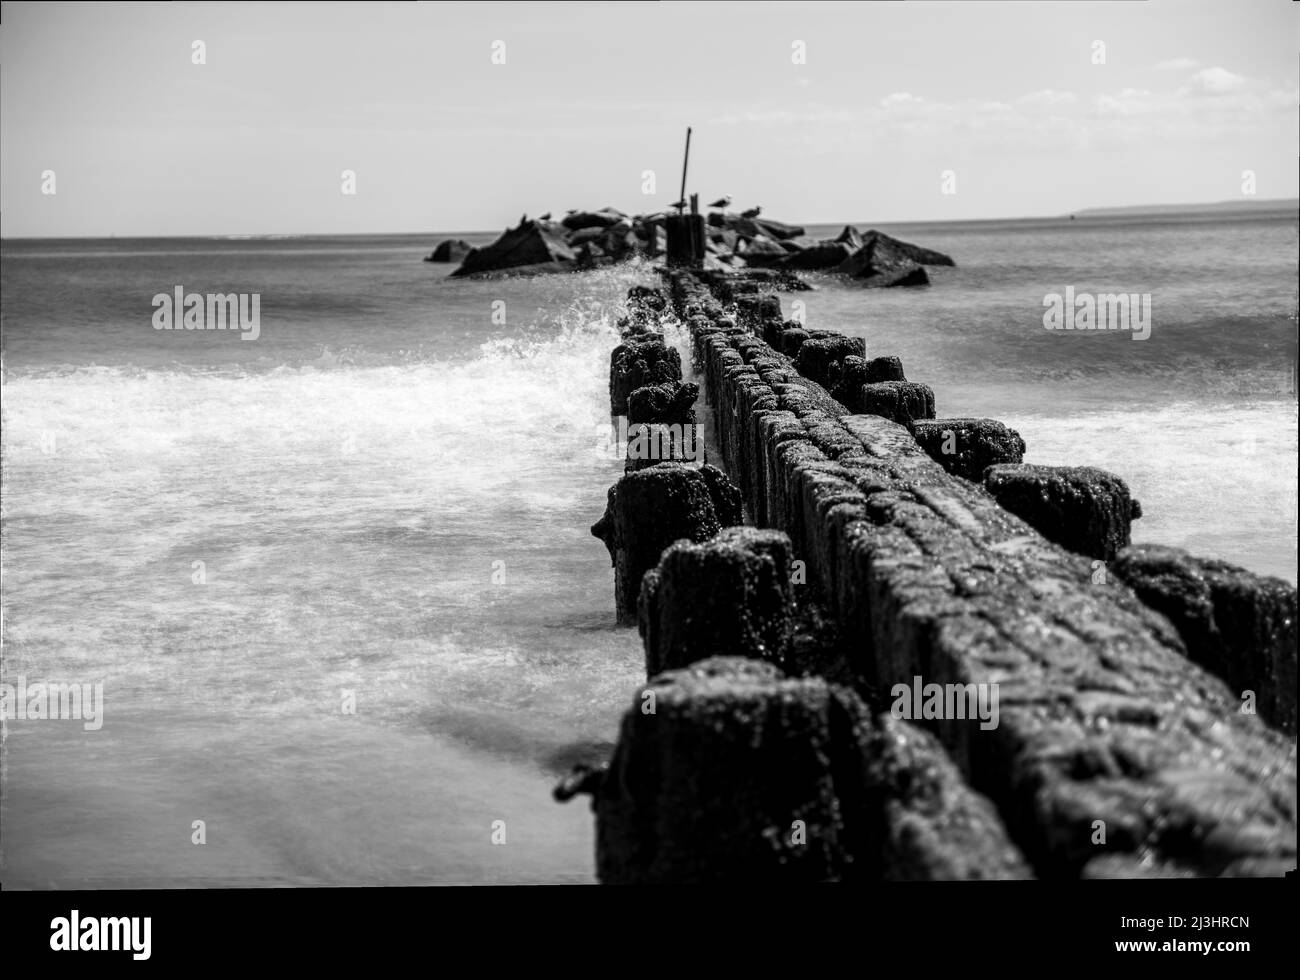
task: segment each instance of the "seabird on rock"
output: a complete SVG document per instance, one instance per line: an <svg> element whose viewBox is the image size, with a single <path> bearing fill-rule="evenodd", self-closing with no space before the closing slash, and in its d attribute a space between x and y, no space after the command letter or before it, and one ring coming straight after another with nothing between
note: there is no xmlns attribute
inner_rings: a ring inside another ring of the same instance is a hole
<svg viewBox="0 0 1300 980"><path fill-rule="evenodd" d="M540 216L538 220L543 221L549 221L552 217L552 213L549 211Z"/></svg>
<svg viewBox="0 0 1300 980"><path fill-rule="evenodd" d="M725 208L731 204L732 199L729 195L721 198L709 205L710 208L721 209Z"/></svg>
<svg viewBox="0 0 1300 980"><path fill-rule="evenodd" d="M761 206L757 206L742 212L741 217L751 219L758 217L761 212Z"/></svg>

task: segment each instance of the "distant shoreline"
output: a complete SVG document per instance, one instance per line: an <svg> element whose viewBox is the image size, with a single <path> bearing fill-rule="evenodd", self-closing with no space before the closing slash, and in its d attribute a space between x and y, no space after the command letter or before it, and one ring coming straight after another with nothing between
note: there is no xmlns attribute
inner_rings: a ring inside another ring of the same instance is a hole
<svg viewBox="0 0 1300 980"><path fill-rule="evenodd" d="M1300 197L1287 199L1235 200L1197 204L1139 205L1116 207L1099 207L1083 209L1072 213L1077 217L1128 216L1155 216L1188 214L1275 211L1288 210L1295 211L1300 210Z"/></svg>

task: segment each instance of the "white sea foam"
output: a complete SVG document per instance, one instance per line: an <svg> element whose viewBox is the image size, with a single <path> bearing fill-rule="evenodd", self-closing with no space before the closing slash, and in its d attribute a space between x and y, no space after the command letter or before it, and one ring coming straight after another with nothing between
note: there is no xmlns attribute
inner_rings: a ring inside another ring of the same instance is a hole
<svg viewBox="0 0 1300 980"><path fill-rule="evenodd" d="M1218 557L1258 572L1296 582L1296 490L1297 418L1294 404L1275 402L1211 407L1181 403L1145 411L1085 411L1066 418L1033 414L1005 418L1027 440L1026 462L1054 465L1094 465L1121 475L1142 504L1143 516L1133 524L1133 541L1173 545L1207 557Z"/></svg>

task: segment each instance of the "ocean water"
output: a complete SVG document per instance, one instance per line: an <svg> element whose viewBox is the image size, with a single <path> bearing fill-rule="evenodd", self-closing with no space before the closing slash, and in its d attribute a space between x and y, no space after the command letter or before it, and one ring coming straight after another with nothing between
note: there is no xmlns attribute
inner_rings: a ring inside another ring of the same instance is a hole
<svg viewBox="0 0 1300 980"><path fill-rule="evenodd" d="M73 720L5 722L0 881L14 888L591 882L594 832L586 803L553 804L549 789L572 762L605 755L642 676L637 633L613 627L613 575L603 545L588 533L622 464L600 453L613 322L629 285L656 281L647 264L572 276L480 282L448 281L449 267L419 261L442 235L264 240L5 241L0 249L0 325L3 331L3 679L104 684L104 726L92 732ZM1296 581L1295 226L1295 213L1241 219L995 223L882 228L957 258L923 290L865 291L819 276L816 292L782 295L785 307L802 300L807 322L866 336L869 354L899 354L911 378L934 386L940 414L999 417L1025 435L1031 461L1099 465L1126 476L1146 510L1134 538L1174 544ZM1072 284L1077 291L1152 293L1152 337L1044 331L1042 297ZM153 330L151 298L180 284L190 291L261 293L261 334Z"/></svg>

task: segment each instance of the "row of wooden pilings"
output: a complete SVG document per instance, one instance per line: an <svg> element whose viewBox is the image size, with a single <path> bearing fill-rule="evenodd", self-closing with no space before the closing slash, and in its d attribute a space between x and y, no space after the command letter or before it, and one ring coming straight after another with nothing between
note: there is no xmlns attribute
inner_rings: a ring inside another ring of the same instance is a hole
<svg viewBox="0 0 1300 980"><path fill-rule="evenodd" d="M1150 549L1129 549L1129 524L1140 512L1120 479L1096 470L1025 467L1020 436L993 420L935 418L933 393L905 378L896 357L867 358L863 341L782 320L779 297L752 280L673 270L663 290L634 287L610 372L611 413L628 417L630 439L659 433L660 457L630 458L593 530L611 551L619 622L639 626L649 679L634 695L608 768L577 772L556 791L559 798L590 792L597 821L597 871L601 881L826 880L1277 874L1295 866L1294 722L1294 587L1290 591L1290 689L1286 693L1286 595L1267 580L1236 578L1255 619L1215 655L1234 660L1269 711L1246 712L1229 671L1204 662L1195 614L1156 613L1160 583ZM690 456L698 383L683 378L680 353L659 332L665 321L686 326L695 375L703 381L722 469ZM1138 585L1095 572L1114 559Z"/></svg>

